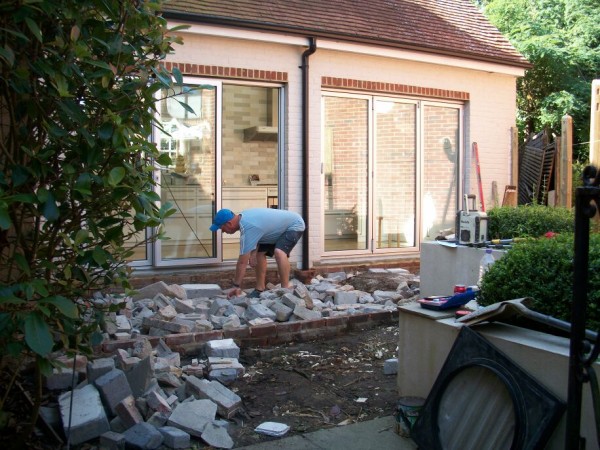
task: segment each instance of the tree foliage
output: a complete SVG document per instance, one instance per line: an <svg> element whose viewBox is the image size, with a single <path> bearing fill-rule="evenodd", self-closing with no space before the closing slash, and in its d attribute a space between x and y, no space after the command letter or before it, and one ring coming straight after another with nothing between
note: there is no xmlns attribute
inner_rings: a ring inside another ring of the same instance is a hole
<svg viewBox="0 0 600 450"><path fill-rule="evenodd" d="M600 77L600 11L597 0L480 0L474 2L482 7L485 15L533 65L518 82L518 126L522 138L546 128L560 135L560 119L566 114L573 116L575 157L583 160L587 159L590 120L591 80Z"/></svg>
<svg viewBox="0 0 600 450"><path fill-rule="evenodd" d="M15 372L24 356L33 356L37 364L39 381L43 372L50 369L48 356L54 351L89 352L98 334L98 324L106 312L119 306L100 304L90 300L95 291L114 285L127 286L127 258L131 255L133 242L143 243L146 227L160 227L164 218L172 213L168 205L158 209L153 177L152 161L160 154L150 139L155 110L155 93L181 82L181 73L168 74L161 62L179 40L172 36L160 14L161 2L153 0L12 0L0 4L0 266L0 373ZM4 390L0 399L0 430L8 422L10 414L4 403L7 397Z"/></svg>

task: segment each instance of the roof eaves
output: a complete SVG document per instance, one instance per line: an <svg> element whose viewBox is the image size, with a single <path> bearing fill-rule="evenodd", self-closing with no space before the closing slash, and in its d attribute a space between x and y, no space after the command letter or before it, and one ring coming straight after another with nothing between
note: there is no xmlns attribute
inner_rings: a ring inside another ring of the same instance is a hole
<svg viewBox="0 0 600 450"><path fill-rule="evenodd" d="M335 39L351 43L359 43L404 50L416 51L438 55L449 56L528 69L533 66L528 62L516 61L512 59L481 55L464 51L460 52L445 50L425 44L417 45L386 39L374 39L353 34L336 32L332 33L306 27L300 27L248 20L224 18L224 17L172 11L164 11L163 16L168 19L215 25L220 25L235 28L275 32L300 36Z"/></svg>

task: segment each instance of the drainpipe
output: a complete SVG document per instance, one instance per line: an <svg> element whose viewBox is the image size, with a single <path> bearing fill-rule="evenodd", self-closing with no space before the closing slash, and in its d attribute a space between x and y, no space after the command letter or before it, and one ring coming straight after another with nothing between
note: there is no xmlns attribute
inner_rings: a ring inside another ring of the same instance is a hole
<svg viewBox="0 0 600 450"><path fill-rule="evenodd" d="M309 270L309 185L308 181L309 153L308 149L309 135L309 70L308 62L309 56L316 52L316 38L310 36L309 41L309 47L302 55L302 63L301 67L302 73L302 154L303 158L302 175L302 210L306 228L303 238L302 265L303 270Z"/></svg>

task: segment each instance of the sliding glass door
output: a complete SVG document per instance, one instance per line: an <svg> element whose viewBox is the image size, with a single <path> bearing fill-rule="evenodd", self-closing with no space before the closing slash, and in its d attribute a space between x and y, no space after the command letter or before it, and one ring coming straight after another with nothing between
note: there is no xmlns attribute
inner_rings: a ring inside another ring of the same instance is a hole
<svg viewBox="0 0 600 450"><path fill-rule="evenodd" d="M325 96L324 104L324 219L325 251L360 250L368 250L369 182L368 172L369 164L369 111L371 103L369 99L358 97L347 97Z"/></svg>
<svg viewBox="0 0 600 450"><path fill-rule="evenodd" d="M177 212L165 220L165 238L157 242L155 249L156 263L160 265L170 261L190 259L213 259L217 257L217 247L214 234L209 231L214 211L216 196L217 130L217 96L219 92L219 86L215 84L204 84L200 86L190 84L171 91L163 90L158 105L162 129L157 130L156 139L161 151L171 157L172 165L159 167L161 199L163 203L170 202Z"/></svg>
<svg viewBox="0 0 600 450"><path fill-rule="evenodd" d="M415 102L404 102L388 99L375 99L374 150L375 157L373 178L375 202L375 249L383 249L415 246L416 175L417 139L416 129L417 109Z"/></svg>
<svg viewBox="0 0 600 450"><path fill-rule="evenodd" d="M452 227L457 208L459 171L457 162L460 145L461 105L441 104L418 100L346 94L328 93L323 96L323 229L325 252L384 253L418 248L420 240L433 239L446 228Z"/></svg>
<svg viewBox="0 0 600 450"><path fill-rule="evenodd" d="M461 208L457 201L459 193L458 183L460 170L459 161L461 118L460 109L441 104L425 104L423 110L423 174L422 230L423 240L434 240L441 232L454 228L456 213Z"/></svg>
<svg viewBox="0 0 600 450"><path fill-rule="evenodd" d="M164 239L159 240L150 248L154 265L161 266L187 265L218 262L237 258L239 251L239 235L225 235L211 232L209 228L215 213L221 208L228 208L237 213L249 208L260 207L279 208L279 179L282 172L279 154L279 136L280 86L252 84L227 84L212 80L201 80L188 78L185 85L174 90L162 90L157 106L161 126L155 130L155 140L161 151L171 157L172 165L157 167L161 200L172 204L176 212L165 220Z"/></svg>

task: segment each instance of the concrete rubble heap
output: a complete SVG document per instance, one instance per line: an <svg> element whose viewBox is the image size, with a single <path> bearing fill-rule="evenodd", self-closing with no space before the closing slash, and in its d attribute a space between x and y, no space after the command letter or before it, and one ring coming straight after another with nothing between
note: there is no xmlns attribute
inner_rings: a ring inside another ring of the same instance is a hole
<svg viewBox="0 0 600 450"><path fill-rule="evenodd" d="M112 323L107 326L106 333L113 339L130 339L133 332L155 336L216 330L224 330L276 322L291 322L397 309L398 303L413 300L419 295L419 278L403 269L370 269L369 274L391 276L398 282L393 290L376 290L368 292L357 289L351 284L354 278L343 272L330 273L327 277L317 276L307 285L293 279L294 288L284 289L271 285L257 298L250 298L245 295L228 299L220 286L207 284L197 285L168 285L163 282L157 282L138 290L137 295L126 299L125 307L119 315L115 314Z"/></svg>
<svg viewBox="0 0 600 450"><path fill-rule="evenodd" d="M105 324L106 341L130 343L126 348L118 348L93 360L80 356L73 360L60 355L56 359L62 364L46 380L46 388L59 391L57 409L43 408L42 415L56 429L58 435L64 433L74 446L97 438L103 448L112 449L128 448L153 449L163 446L169 448L189 448L191 440L197 439L215 448L232 448L234 444L227 430L230 420L242 410L241 398L228 387L244 375L245 369L238 361L240 349L233 338L210 339L195 347L197 354L190 358L189 364L182 364L180 353L172 350L165 341L167 336L180 333L210 332L214 330L239 329L277 322L295 322L397 309L398 305L415 299L418 295L418 278L402 269L372 269L371 275L382 275L397 284L396 290L375 290L371 293L355 289L351 283L353 278L342 272L317 277L307 286L294 279L294 289L283 289L271 286L257 298L243 296L229 299L218 285L167 285L161 282L144 287L133 297L119 299L124 307ZM96 296L95 302L115 302L115 296Z"/></svg>

